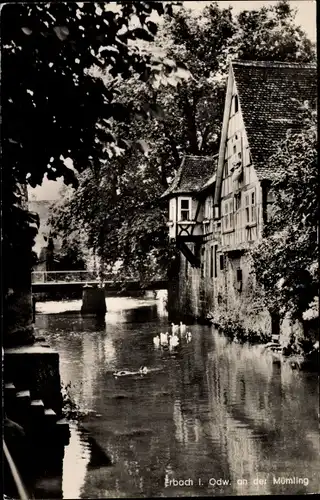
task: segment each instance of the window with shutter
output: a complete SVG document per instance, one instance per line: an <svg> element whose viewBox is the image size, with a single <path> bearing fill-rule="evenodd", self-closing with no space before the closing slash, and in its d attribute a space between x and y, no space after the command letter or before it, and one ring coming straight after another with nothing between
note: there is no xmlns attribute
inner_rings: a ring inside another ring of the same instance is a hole
<svg viewBox="0 0 320 500"><path fill-rule="evenodd" d="M234 229L234 201L232 197L231 199L223 201L223 229L225 232L230 231Z"/></svg>
<svg viewBox="0 0 320 500"><path fill-rule="evenodd" d="M245 200L245 204L246 224L252 224L256 222L256 204L255 195L255 191L254 189L247 192L246 193L244 198Z"/></svg>

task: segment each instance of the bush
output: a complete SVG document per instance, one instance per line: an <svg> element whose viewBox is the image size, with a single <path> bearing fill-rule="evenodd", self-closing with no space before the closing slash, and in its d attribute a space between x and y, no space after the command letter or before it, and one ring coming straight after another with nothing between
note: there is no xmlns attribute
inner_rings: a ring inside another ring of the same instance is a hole
<svg viewBox="0 0 320 500"><path fill-rule="evenodd" d="M242 323L238 317L233 319L227 318L221 314L209 313L208 318L213 325L230 340L238 343L261 344L266 343L271 341L271 334L267 335L261 330L253 330L249 328L244 327Z"/></svg>

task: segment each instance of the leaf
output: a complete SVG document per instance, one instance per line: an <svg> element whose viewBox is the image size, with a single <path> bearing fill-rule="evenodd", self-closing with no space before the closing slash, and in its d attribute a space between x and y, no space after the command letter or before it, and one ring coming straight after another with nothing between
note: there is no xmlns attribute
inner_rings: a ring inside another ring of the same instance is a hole
<svg viewBox="0 0 320 500"><path fill-rule="evenodd" d="M146 23L148 30L153 34L151 35L156 35L158 29L157 24L151 21L149 21Z"/></svg>
<svg viewBox="0 0 320 500"><path fill-rule="evenodd" d="M21 30L22 30L24 34L28 35L28 36L32 34L32 30L30 28L26 27L22 27Z"/></svg>
<svg viewBox="0 0 320 500"><path fill-rule="evenodd" d="M136 144L138 148L142 153L146 154L148 153L150 148L149 147L147 143L144 139L141 139L137 141Z"/></svg>
<svg viewBox="0 0 320 500"><path fill-rule="evenodd" d="M152 116L159 119L163 119L165 116L164 109L159 104L155 103L151 103L149 106L149 109Z"/></svg>
<svg viewBox="0 0 320 500"><path fill-rule="evenodd" d="M66 40L69 34L69 29L65 26L57 26L53 28L53 30L58 38L62 41Z"/></svg>
<svg viewBox="0 0 320 500"><path fill-rule="evenodd" d="M115 137L111 132L104 130L98 129L96 133L99 140L103 143L111 143L116 142L116 138Z"/></svg>
<svg viewBox="0 0 320 500"><path fill-rule="evenodd" d="M130 149L132 145L132 141L123 139L122 137L119 141L119 145L120 147L124 147L128 149Z"/></svg>
<svg viewBox="0 0 320 500"><path fill-rule="evenodd" d="M131 33L134 37L139 39L152 42L154 39L154 37L146 30L142 28L137 28L133 30L132 29Z"/></svg>

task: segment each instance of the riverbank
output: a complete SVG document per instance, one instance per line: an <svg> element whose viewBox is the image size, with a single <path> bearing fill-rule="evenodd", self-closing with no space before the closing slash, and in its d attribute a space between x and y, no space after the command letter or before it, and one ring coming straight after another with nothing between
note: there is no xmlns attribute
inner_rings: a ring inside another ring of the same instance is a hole
<svg viewBox="0 0 320 500"><path fill-rule="evenodd" d="M271 333L267 334L262 331L246 328L239 322L223 317L216 318L212 314L210 320L214 327L230 341L241 344L257 345L261 347L261 353L267 353L271 354L272 358L275 363L287 363L293 369L314 372L318 372L320 364L319 353L319 341L315 340L314 330L310 339L302 339L300 346L295 343L295 339L292 334L286 343L280 343L280 336L273 336Z"/></svg>

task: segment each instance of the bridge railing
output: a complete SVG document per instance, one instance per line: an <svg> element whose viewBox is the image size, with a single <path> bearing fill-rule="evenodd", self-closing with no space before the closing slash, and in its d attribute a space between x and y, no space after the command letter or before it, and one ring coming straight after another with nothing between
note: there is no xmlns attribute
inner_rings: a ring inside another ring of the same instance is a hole
<svg viewBox="0 0 320 500"><path fill-rule="evenodd" d="M99 282L99 278L97 272L83 270L78 270L74 271L36 271L32 272L32 284L43 283L55 283L78 282Z"/></svg>
<svg viewBox="0 0 320 500"><path fill-rule="evenodd" d="M32 284L59 283L99 283L100 279L96 271L80 270L73 271L32 271ZM121 278L116 274L118 273L110 272L103 275L103 282L118 282L116 281L124 282L139 281L139 275L132 276L128 276L125 278ZM153 281L161 280L166 279L162 277L158 276L153 279Z"/></svg>

